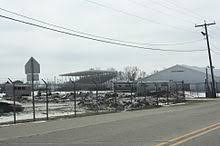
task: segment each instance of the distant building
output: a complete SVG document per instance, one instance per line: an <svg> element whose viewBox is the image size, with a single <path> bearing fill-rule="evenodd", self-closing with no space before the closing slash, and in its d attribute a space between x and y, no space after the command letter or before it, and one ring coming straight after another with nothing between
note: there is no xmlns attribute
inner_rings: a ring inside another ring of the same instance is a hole
<svg viewBox="0 0 220 146"><path fill-rule="evenodd" d="M70 73L62 74L59 76L67 77L70 79L75 80L77 90L84 90L88 91L88 90L92 91L92 90L96 91L101 90L111 90L111 80L117 76L117 72L116 71L100 70L85 70L87 71L74 72ZM64 86L59 90L68 91L66 90L72 91L73 89L73 84L71 81L71 80L62 85Z"/></svg>
<svg viewBox="0 0 220 146"><path fill-rule="evenodd" d="M157 72L151 75L140 80L142 82L146 82L153 81L151 82L158 81L175 81L179 82L180 81L184 81L184 83L196 84L197 83L204 83L206 78L206 72L205 68L194 67L190 66L182 65L176 65L174 66L173 66L164 70ZM215 75L215 80L216 82L220 82L220 77L216 76ZM208 75L209 81L211 81L211 76L209 72Z"/></svg>
<svg viewBox="0 0 220 146"><path fill-rule="evenodd" d="M132 93L137 91L137 83L132 81L117 81L113 83L113 87L114 91L119 92L127 92Z"/></svg>
<svg viewBox="0 0 220 146"><path fill-rule="evenodd" d="M149 76L139 80L138 83L142 85L144 84L148 84L156 82L158 83L161 82L161 83L166 82L176 82L180 83L183 81L185 85L188 85L190 90L193 91L205 91L205 86L206 72L206 68L202 68L184 65L176 65L171 67L155 73ZM215 75L215 82L220 82L220 77ZM209 71L208 74L208 81L211 82L211 76Z"/></svg>
<svg viewBox="0 0 220 146"><path fill-rule="evenodd" d="M24 84L23 82L19 81L15 81L14 84L15 95L16 97L27 96L31 96L31 86L28 84ZM5 90L6 96L11 96L9 97L13 96L13 85L8 82L6 82L5 86Z"/></svg>

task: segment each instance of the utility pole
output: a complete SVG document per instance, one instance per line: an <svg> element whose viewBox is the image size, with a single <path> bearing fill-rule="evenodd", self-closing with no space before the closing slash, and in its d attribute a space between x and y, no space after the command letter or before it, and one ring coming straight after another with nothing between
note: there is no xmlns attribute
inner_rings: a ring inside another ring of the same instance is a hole
<svg viewBox="0 0 220 146"><path fill-rule="evenodd" d="M205 32L200 32L206 37L208 52L209 60L211 73L212 81L212 97L216 98L216 93L215 84L214 75L212 61L210 48L209 39L208 33L207 26L215 25L216 24L215 22L211 23L206 23L206 21L204 21L204 24L199 25L195 25L195 27L203 27L205 28Z"/></svg>

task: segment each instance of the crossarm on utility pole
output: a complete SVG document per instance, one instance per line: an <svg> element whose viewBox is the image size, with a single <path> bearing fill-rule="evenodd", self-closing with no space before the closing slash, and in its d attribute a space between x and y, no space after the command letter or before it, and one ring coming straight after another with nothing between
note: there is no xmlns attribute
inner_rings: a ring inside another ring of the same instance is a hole
<svg viewBox="0 0 220 146"><path fill-rule="evenodd" d="M216 23L215 22L209 23L205 23L207 22L203 23L205 24L195 25L195 27L204 27L206 24L206 26L215 25Z"/></svg>

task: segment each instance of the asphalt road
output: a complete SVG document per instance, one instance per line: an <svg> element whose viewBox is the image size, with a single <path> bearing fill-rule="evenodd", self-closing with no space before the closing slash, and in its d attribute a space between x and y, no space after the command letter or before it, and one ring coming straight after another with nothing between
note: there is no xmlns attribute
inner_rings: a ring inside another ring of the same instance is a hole
<svg viewBox="0 0 220 146"><path fill-rule="evenodd" d="M220 100L215 100L217 101L178 106L166 107L155 109L111 114L101 115L72 119L68 119L46 122L40 122L20 124L2 127L0 129L0 145L45 145L54 144L61 145L68 144L80 146L81 145L102 145L106 146L111 145L119 146L130 145L147 146L160 145L164 145L170 140L192 132L220 122ZM220 129L216 128L211 131L190 139L179 144L180 145L213 145L211 146L220 145ZM186 138L194 137L191 135Z"/></svg>
<svg viewBox="0 0 220 146"><path fill-rule="evenodd" d="M216 130L215 130L199 137L195 138L184 143L179 145L180 146L204 146L202 145L207 146L219 146L220 144L220 129Z"/></svg>

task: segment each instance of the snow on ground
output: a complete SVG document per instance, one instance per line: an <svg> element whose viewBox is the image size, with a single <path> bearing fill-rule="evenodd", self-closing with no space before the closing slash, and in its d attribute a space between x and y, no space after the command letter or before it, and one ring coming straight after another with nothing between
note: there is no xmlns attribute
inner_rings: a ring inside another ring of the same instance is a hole
<svg viewBox="0 0 220 146"><path fill-rule="evenodd" d="M6 95L5 94L5 93L0 93L0 98Z"/></svg>
<svg viewBox="0 0 220 146"><path fill-rule="evenodd" d="M192 98L201 97L205 97L205 93L203 92L189 92L187 91L185 92L186 98Z"/></svg>
<svg viewBox="0 0 220 146"><path fill-rule="evenodd" d="M174 103L176 104L171 103L167 104L168 103L159 103L159 105L164 106L168 106L181 105L185 105L187 103L183 102L181 103Z"/></svg>
<svg viewBox="0 0 220 146"><path fill-rule="evenodd" d="M53 103L49 103L49 117L62 116L69 115L73 115L74 113L74 104L73 100L72 102L69 101L67 102ZM19 113L17 113L17 120L33 119L33 115L32 102L30 101L26 103L21 104L24 108L25 107L24 111ZM46 104L44 103L35 103L36 114L36 118L42 118L46 117ZM191 100L196 100L197 97L205 97L205 94L206 93L189 92L185 92L187 98ZM8 114L1 115L0 118L0 123L13 121L13 113L6 113ZM87 113L86 112L86 110L81 108L81 109L77 107L77 114ZM172 106L170 105L166 105L166 103L160 103L160 105L165 106ZM60 94L64 94L68 92L64 92ZM4 95L0 94L0 97ZM220 96L220 93L217 95ZM186 104L184 103L179 103L182 104ZM30 99L31 101L31 97L29 97ZM207 98L204 98L204 99L205 100ZM130 98L127 99L130 100ZM145 98L144 96L143 98ZM123 100L125 100L124 98ZM201 101L201 98L200 99Z"/></svg>
<svg viewBox="0 0 220 146"><path fill-rule="evenodd" d="M187 92L189 91L185 92L186 97L189 98L196 98L200 97L201 98L205 98L205 92ZM220 93L215 94L218 96L216 97L220 97Z"/></svg>
<svg viewBox="0 0 220 146"><path fill-rule="evenodd" d="M69 115L73 115L74 113L74 104L71 102L68 102L64 103L50 103L49 106L49 117L62 116ZM16 114L16 119L19 120L33 119L33 116L32 103L24 103L26 104L22 104L25 108L23 112L20 112ZM46 104L42 103L35 103L35 111L36 109L35 117L38 118L42 118L46 117ZM0 123L13 121L14 119L12 111L11 113L3 114L5 115L0 116ZM85 113L85 110L77 108L77 114L80 114Z"/></svg>

